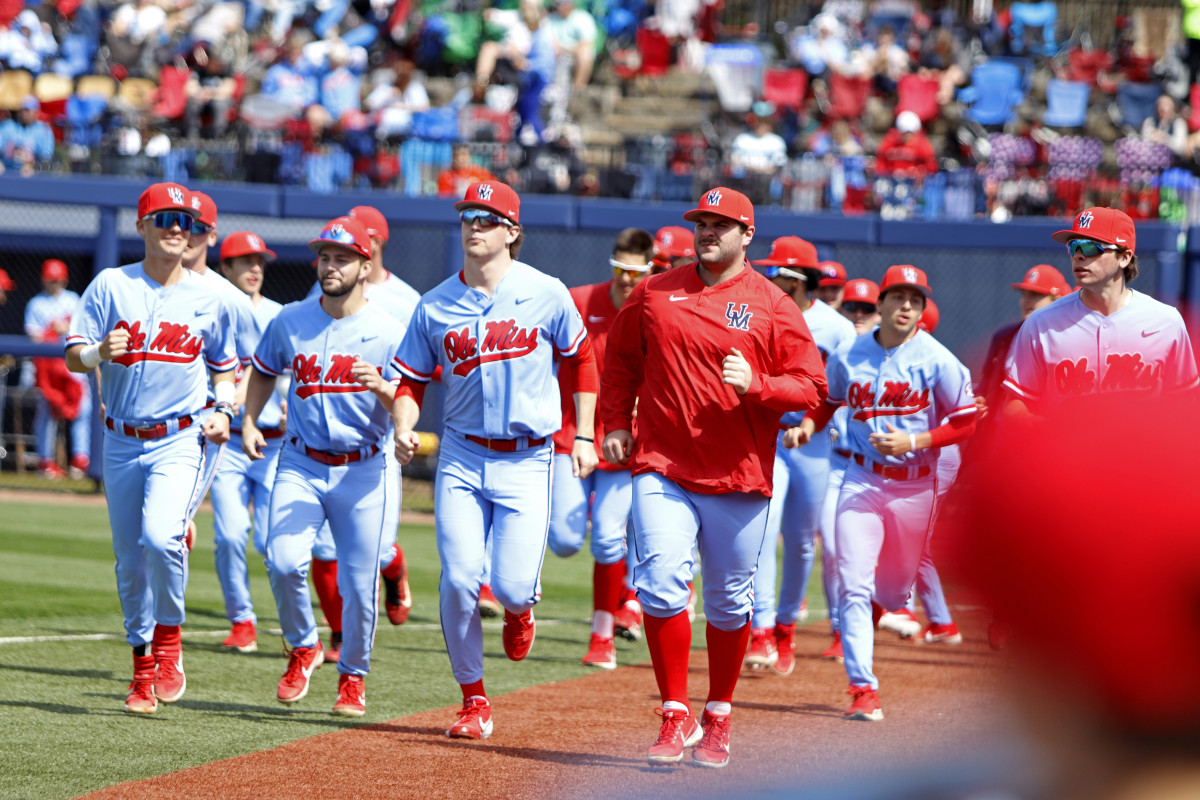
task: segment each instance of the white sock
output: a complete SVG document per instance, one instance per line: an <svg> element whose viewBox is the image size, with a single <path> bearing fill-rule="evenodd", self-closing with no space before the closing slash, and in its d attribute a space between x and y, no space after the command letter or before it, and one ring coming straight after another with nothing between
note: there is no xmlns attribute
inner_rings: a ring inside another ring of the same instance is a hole
<svg viewBox="0 0 1200 800"><path fill-rule="evenodd" d="M595 634L608 638L613 638L615 626L614 623L614 615L610 612L599 610L595 610L593 614L591 632Z"/></svg>
<svg viewBox="0 0 1200 800"><path fill-rule="evenodd" d="M720 717L731 715L731 703L725 702L711 701L706 704L705 709L709 714Z"/></svg>
<svg viewBox="0 0 1200 800"><path fill-rule="evenodd" d="M691 712L688 706L682 703L674 701L664 701L662 704L662 708L664 712L669 711L680 711Z"/></svg>

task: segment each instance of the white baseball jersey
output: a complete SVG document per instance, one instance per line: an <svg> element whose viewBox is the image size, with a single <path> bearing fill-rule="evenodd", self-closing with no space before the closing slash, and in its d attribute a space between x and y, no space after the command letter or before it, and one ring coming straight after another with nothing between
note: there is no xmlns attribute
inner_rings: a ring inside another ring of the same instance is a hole
<svg viewBox="0 0 1200 800"><path fill-rule="evenodd" d="M361 311L341 319L334 319L323 309L320 298L305 300L285 306L268 326L253 357L254 367L268 376L277 377L290 367L292 379L288 394L288 435L317 450L341 453L355 451L373 445L381 445L390 423L390 408L385 408L378 398L355 379L351 367L356 358L382 367L386 378L398 383L399 375L390 374L390 365L405 329L386 313L368 303Z"/></svg>
<svg viewBox="0 0 1200 800"><path fill-rule="evenodd" d="M1020 327L1009 353L1004 386L1028 402L1040 404L1042 409L1082 395L1117 392L1161 394L1191 390L1200 385L1195 359L1182 317L1176 309L1134 290L1126 306L1107 316L1087 308L1077 292L1033 313Z"/></svg>
<svg viewBox="0 0 1200 800"><path fill-rule="evenodd" d="M364 285L364 296L371 302L405 325L409 322L421 297L419 293L404 281L389 272L386 280L382 283L376 284L369 281ZM320 296L322 291L318 280L309 291L308 299Z"/></svg>
<svg viewBox="0 0 1200 800"><path fill-rule="evenodd" d="M62 321L69 322L80 300L80 295L65 289L52 296L46 292L42 292L30 299L26 307L24 325L26 334L36 340L41 341L53 323Z"/></svg>
<svg viewBox="0 0 1200 800"><path fill-rule="evenodd" d="M208 368L221 373L236 368L237 358L226 309L215 293L197 276L186 269L179 283L164 287L149 277L140 262L102 271L86 289L71 323L66 346L98 344L113 329L129 330L128 353L100 364L102 395L107 414L130 424L154 423L197 413L205 407L209 384Z"/></svg>
<svg viewBox="0 0 1200 800"><path fill-rule="evenodd" d="M458 432L489 438L546 437L561 428L560 396L554 365L555 352L574 357L586 336L583 320L564 283L521 262L514 262L491 296L466 285L461 271L422 297L395 361L401 373L418 382L428 382L440 364L445 395L444 424Z"/></svg>
<svg viewBox="0 0 1200 800"><path fill-rule="evenodd" d="M814 299L810 307L802 313L824 362L828 363L830 356L837 350L849 345L856 337L854 324L834 309L822 301ZM786 412L781 421L781 425L796 426L803 418L805 412Z"/></svg>
<svg viewBox="0 0 1200 800"><path fill-rule="evenodd" d="M884 456L868 441L871 433L888 433L888 424L907 435L933 430L944 419L976 412L969 372L953 354L926 332L918 330L911 339L897 347L885 350L877 341L873 332L860 335L850 347L836 352L827 365L829 388L828 402L834 405L848 405L847 437L838 443L839 449L847 449L871 462L902 467L936 466L939 450L925 449L898 456Z"/></svg>

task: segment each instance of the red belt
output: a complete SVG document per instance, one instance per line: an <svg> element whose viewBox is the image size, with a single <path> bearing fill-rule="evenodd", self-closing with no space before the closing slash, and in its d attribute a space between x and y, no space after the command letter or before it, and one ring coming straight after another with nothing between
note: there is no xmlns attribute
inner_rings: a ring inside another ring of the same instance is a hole
<svg viewBox="0 0 1200 800"><path fill-rule="evenodd" d="M852 456L852 451L849 450L833 449L834 454L847 459Z"/></svg>
<svg viewBox="0 0 1200 800"><path fill-rule="evenodd" d="M153 440L162 438L172 433L167 423L161 423L149 426L135 427L123 423L119 431L111 417L105 417L106 425L109 429L133 438L144 440ZM185 416L178 419L178 430L182 430L190 426L193 420L191 416Z"/></svg>
<svg viewBox="0 0 1200 800"><path fill-rule="evenodd" d="M486 448L492 451L501 452L513 452L521 448L519 446L520 439L490 439L469 434L464 434L465 438L470 441ZM544 437L535 439L531 438L525 440L527 448L539 447L548 440Z"/></svg>
<svg viewBox="0 0 1200 800"><path fill-rule="evenodd" d="M909 480L925 478L931 474L932 469L928 466L915 467L915 474L911 474L913 468L885 466L876 462L871 462L870 467L874 473L893 480ZM861 454L853 454L854 461L861 466L868 466Z"/></svg>
<svg viewBox="0 0 1200 800"><path fill-rule="evenodd" d="M285 433L284 431L278 428L259 429L265 441L283 437ZM231 435L242 435L242 428L231 428L230 431Z"/></svg>
<svg viewBox="0 0 1200 800"><path fill-rule="evenodd" d="M357 462L375 455L379 452L379 446L372 445L366 455L361 451L355 451L343 453L328 452L315 449L304 445L304 453L312 459L327 466L342 466ZM298 439L292 439L293 444L297 443Z"/></svg>

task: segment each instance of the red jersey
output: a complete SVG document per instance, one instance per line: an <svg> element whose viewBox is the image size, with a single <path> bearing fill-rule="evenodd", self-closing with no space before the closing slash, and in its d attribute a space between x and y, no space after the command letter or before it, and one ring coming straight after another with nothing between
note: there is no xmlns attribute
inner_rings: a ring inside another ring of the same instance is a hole
<svg viewBox="0 0 1200 800"><path fill-rule="evenodd" d="M753 492L770 497L778 423L783 412L815 409L828 392L822 359L803 316L793 300L747 264L736 277L712 287L705 286L694 263L646 278L635 288L610 330L599 399L601 417L606 431L631 430L635 399L639 429L631 462L634 475L655 471L690 490L705 493ZM722 381L722 360L736 347L749 363L753 374L749 391L743 397Z"/></svg>
<svg viewBox="0 0 1200 800"><path fill-rule="evenodd" d="M607 337L618 312L611 298L611 282L607 282L571 288L570 293L583 319L599 371L603 369ZM562 428L553 436L555 453L571 454L577 429L576 413L573 395L576 391L573 370L560 370L558 377L560 388L562 415ZM614 465L604 460L601 449L604 436L597 405L595 424L595 442L597 454L600 459L596 469L615 470L629 469L628 465Z"/></svg>

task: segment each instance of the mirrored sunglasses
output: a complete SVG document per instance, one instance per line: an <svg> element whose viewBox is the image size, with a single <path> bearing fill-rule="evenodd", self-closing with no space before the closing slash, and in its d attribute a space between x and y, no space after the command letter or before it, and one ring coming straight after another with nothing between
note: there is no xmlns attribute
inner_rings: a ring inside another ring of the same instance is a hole
<svg viewBox="0 0 1200 800"><path fill-rule="evenodd" d="M842 307L848 314L872 314L876 312L876 305L858 301L850 301L848 302L843 302Z"/></svg>
<svg viewBox="0 0 1200 800"><path fill-rule="evenodd" d="M485 228L491 228L501 225L508 227L512 227L513 223L509 220L485 209L477 208L472 208L461 211L460 218L463 224L470 225L477 221Z"/></svg>
<svg viewBox="0 0 1200 800"><path fill-rule="evenodd" d="M202 236L208 235L213 229L214 227L198 221L194 221L192 225L191 232L193 235Z"/></svg>
<svg viewBox="0 0 1200 800"><path fill-rule="evenodd" d="M195 223L194 217L186 213L177 211L162 211L143 217L144 220L151 220L154 227L165 230L177 226L184 232L191 232Z"/></svg>
<svg viewBox="0 0 1200 800"><path fill-rule="evenodd" d="M634 278L644 276L650 272L652 264L640 265L627 264L610 257L609 264L613 268L614 278L623 274L629 277Z"/></svg>
<svg viewBox="0 0 1200 800"><path fill-rule="evenodd" d="M343 228L327 229L322 231L317 239L337 243L351 247L356 247L356 241L354 235Z"/></svg>
<svg viewBox="0 0 1200 800"><path fill-rule="evenodd" d="M1081 254L1085 257L1092 257L1097 256L1106 251L1114 251L1120 249L1115 245L1109 245L1089 239L1075 239L1068 242L1066 246L1070 255L1073 256L1077 253Z"/></svg>
<svg viewBox="0 0 1200 800"><path fill-rule="evenodd" d="M780 275L780 267L777 265L766 265L760 267L763 275L769 279L774 279Z"/></svg>

